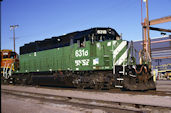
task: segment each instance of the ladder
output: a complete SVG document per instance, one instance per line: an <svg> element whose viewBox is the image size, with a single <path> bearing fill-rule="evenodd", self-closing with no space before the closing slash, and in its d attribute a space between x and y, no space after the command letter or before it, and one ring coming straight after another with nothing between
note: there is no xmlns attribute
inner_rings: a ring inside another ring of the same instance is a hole
<svg viewBox="0 0 171 113"><path fill-rule="evenodd" d="M124 79L123 77L118 77L117 76L116 80L117 85L116 83L115 86L117 88L123 88L123 83L121 83L125 80ZM125 71L125 66L127 66L123 64L122 67L123 65L123 71L119 71L119 73L123 76L126 74Z"/></svg>

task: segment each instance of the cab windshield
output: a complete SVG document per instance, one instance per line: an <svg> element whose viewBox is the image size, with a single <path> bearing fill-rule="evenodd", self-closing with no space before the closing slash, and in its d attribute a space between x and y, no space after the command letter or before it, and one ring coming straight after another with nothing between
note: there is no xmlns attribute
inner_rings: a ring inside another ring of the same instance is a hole
<svg viewBox="0 0 171 113"><path fill-rule="evenodd" d="M3 59L8 58L9 58L8 55L3 55Z"/></svg>
<svg viewBox="0 0 171 113"><path fill-rule="evenodd" d="M7 54L8 53L5 53L3 55L3 59L9 58L13 58L11 59L17 58L17 54L15 52L11 52Z"/></svg>
<svg viewBox="0 0 171 113"><path fill-rule="evenodd" d="M15 52L11 52L10 57L11 58L15 58L16 54Z"/></svg>

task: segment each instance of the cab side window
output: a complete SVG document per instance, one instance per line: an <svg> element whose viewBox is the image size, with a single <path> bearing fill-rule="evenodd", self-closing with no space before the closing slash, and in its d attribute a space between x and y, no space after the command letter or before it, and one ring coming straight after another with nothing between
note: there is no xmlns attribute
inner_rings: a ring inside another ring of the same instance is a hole
<svg viewBox="0 0 171 113"><path fill-rule="evenodd" d="M78 47L81 48L86 46L86 39L85 38L81 38L77 40Z"/></svg>
<svg viewBox="0 0 171 113"><path fill-rule="evenodd" d="M3 59L8 58L8 55L3 55Z"/></svg>
<svg viewBox="0 0 171 113"><path fill-rule="evenodd" d="M16 54L15 52L11 52L10 57L10 58L14 59L12 58L15 58Z"/></svg>

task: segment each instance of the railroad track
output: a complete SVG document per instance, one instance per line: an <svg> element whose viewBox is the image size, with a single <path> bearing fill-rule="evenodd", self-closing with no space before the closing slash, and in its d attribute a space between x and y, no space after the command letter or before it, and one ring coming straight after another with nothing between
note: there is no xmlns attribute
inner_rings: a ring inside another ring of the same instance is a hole
<svg viewBox="0 0 171 113"><path fill-rule="evenodd" d="M151 95L166 96L171 96L171 90L167 90L167 88L164 90L162 91L158 90L160 91L156 90L140 91L122 91L119 89L102 90L90 89L80 89L74 88L64 87L66 88L62 87L58 87L46 86L36 86L28 85L24 85L25 87L29 86L27 87L34 87L43 88L47 89L46 88L50 89L59 90L70 90L79 91L94 92L102 92L115 93L126 94L141 95ZM166 85L167 84L166 83L158 83L156 84L164 85L162 84ZM171 82L170 81L166 81L168 82L167 85L168 83L170 86ZM17 86L22 86L20 85L14 85Z"/></svg>
<svg viewBox="0 0 171 113"><path fill-rule="evenodd" d="M166 91L168 90L164 91L158 91L154 90L142 91L123 91L119 89L114 89L106 90L102 90L88 89L84 89L70 88L65 87L65 88L60 87L56 87L44 86L35 86L39 88L44 88L58 90L71 90L78 91L93 92L100 92L115 93L126 94L141 95L151 95L166 96L171 96L171 91Z"/></svg>
<svg viewBox="0 0 171 113"><path fill-rule="evenodd" d="M115 93L125 94L138 95L150 95L165 96L171 96L171 93L170 89L169 92L167 89L163 91L152 90L144 91L123 91L119 89L115 88L117 89L104 90L88 89L82 89L74 88L64 87L60 87L44 86L40 86L36 85L38 86L28 85L14 85L17 86L32 87L42 88L45 89L60 90L71 90L76 91L91 92L100 92Z"/></svg>
<svg viewBox="0 0 171 113"><path fill-rule="evenodd" d="M162 111L162 110L166 112L167 111L171 111L171 108L167 107L163 107L150 105L140 104L129 103L119 102L107 101L92 99L79 98L66 96L61 96L49 94L36 93L32 92L22 91L13 90L3 89L1 90L3 94L11 95L16 96L20 98L29 98L39 100L46 102L57 104L65 104L74 106L78 106L83 108L94 109L100 109L110 113L112 112L129 113L152 113L152 112L157 110Z"/></svg>

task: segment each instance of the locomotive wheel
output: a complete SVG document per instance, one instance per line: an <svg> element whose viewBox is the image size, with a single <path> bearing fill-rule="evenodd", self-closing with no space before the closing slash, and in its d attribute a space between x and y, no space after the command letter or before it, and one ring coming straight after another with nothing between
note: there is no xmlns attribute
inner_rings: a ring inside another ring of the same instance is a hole
<svg viewBox="0 0 171 113"><path fill-rule="evenodd" d="M2 82L4 84L8 85L9 83L7 79L3 79ZM1 77L1 79L2 79L2 78Z"/></svg>
<svg viewBox="0 0 171 113"><path fill-rule="evenodd" d="M22 85L26 85L27 80L24 78L23 78L21 83Z"/></svg>
<svg viewBox="0 0 171 113"><path fill-rule="evenodd" d="M99 90L103 89L102 85L100 83L96 83L94 88L97 90Z"/></svg>
<svg viewBox="0 0 171 113"><path fill-rule="evenodd" d="M99 88L100 87L96 84L95 83L94 89L98 90Z"/></svg>
<svg viewBox="0 0 171 113"><path fill-rule="evenodd" d="M30 78L27 83L28 85L32 85L33 83L32 79Z"/></svg>
<svg viewBox="0 0 171 113"><path fill-rule="evenodd" d="M77 87L79 89L85 89L85 85L83 84L78 84Z"/></svg>
<svg viewBox="0 0 171 113"><path fill-rule="evenodd" d="M109 90L112 89L111 85L109 84L107 84L107 87L105 89Z"/></svg>

